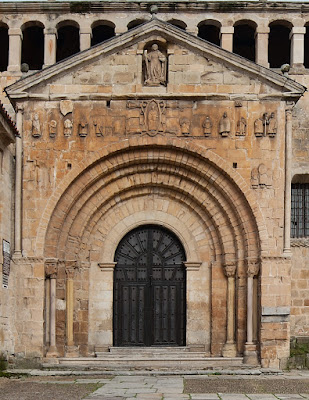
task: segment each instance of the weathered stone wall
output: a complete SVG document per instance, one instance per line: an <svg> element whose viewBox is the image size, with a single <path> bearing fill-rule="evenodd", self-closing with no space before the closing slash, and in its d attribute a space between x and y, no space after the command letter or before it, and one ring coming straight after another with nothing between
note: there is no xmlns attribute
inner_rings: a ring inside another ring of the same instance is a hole
<svg viewBox="0 0 309 400"><path fill-rule="evenodd" d="M6 357L8 353L14 352L14 342L13 338L14 324L14 319L10 319L14 310L14 299L15 283L14 274L10 274L8 281L8 288L3 287L3 240L10 243L11 253L14 247L13 224L13 212L14 190L14 144L9 144L8 140L3 131L3 127L1 125L0 140L0 358L2 354ZM14 267L11 268L13 273Z"/></svg>
<svg viewBox="0 0 309 400"><path fill-rule="evenodd" d="M173 43L154 35L124 48L120 43L117 52L72 66L66 63L67 71L59 71L51 78L42 79L41 85L29 90L30 99L19 101L23 107L23 258L14 267L18 296L15 301L15 353L30 357L42 357L48 346L48 288L44 268L44 256L58 259L56 302L56 336L59 355L66 354L67 302L65 260L75 260L73 330L74 342L82 356L112 345L112 261L117 244L128 231L143 223L158 223L174 231L180 238L195 267L188 274L187 343L215 355L221 355L227 338L227 280L224 267L237 260L236 287L236 323L235 336L238 354L242 354L246 340L246 297L247 273L245 259L262 258L259 280L255 278L254 339L261 339L261 353L264 367L282 367L288 356L290 328L288 319L292 279L292 323L294 331L299 333L301 323L295 316L307 306L296 301L305 293L293 292L300 284L305 271L298 271L299 250L293 250L295 257L291 273L289 259L283 259L285 135L285 103L275 99L278 89L251 73L246 73L237 66L194 52L191 47ZM166 86L150 87L145 84L142 56L144 48L155 42L159 43L160 49L168 58L168 73ZM306 132L305 97L295 109L294 161L305 165L307 154L305 149ZM272 112L277 131L256 136L256 120L267 118L269 127ZM149 119L152 105L155 112L155 123Z"/></svg>

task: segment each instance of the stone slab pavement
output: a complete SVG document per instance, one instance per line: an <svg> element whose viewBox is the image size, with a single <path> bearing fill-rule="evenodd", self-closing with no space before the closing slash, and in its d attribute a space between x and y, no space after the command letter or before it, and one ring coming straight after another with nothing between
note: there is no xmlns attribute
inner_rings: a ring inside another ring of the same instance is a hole
<svg viewBox="0 0 309 400"><path fill-rule="evenodd" d="M112 374L96 371L55 371L37 370L29 371L15 370L13 374L22 373L26 376L7 378L0 378L0 399L7 400L124 400L180 400L184 399L191 400L309 400L309 371L293 371L286 373L279 372L273 373L249 370L245 371L228 371L224 374L217 372L209 373L202 372L196 375L173 371L164 373L141 371L124 371L120 373L116 371Z"/></svg>
<svg viewBox="0 0 309 400"><path fill-rule="evenodd" d="M248 381L248 376L221 377L215 376L210 377L192 376L117 376L109 380L104 382L103 386L98 389L85 399L90 400L180 400L184 399L193 400L302 400L309 400L309 393L297 393L297 387L301 390L305 387L297 382L304 383L309 386L309 374L300 375L291 374L278 377L279 388L282 387L282 393L241 393L241 389L244 383ZM218 391L210 393L186 393L186 379L190 380L190 387L194 389L194 383L197 382L197 391L199 391L198 382L205 384L205 379L216 380L210 383L217 385ZM228 387L233 379L239 389L236 393L229 393ZM256 377L251 377L253 383L257 380L261 379L265 381L267 386L267 379L274 379L274 377ZM223 384L226 393L220 393L220 388ZM291 387L291 394L283 391ZM269 382L274 389L278 389L276 385L273 385L272 382Z"/></svg>

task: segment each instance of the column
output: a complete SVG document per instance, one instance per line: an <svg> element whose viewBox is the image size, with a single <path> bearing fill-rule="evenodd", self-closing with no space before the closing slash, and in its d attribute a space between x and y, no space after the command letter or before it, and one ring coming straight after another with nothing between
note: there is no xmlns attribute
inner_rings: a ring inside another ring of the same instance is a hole
<svg viewBox="0 0 309 400"><path fill-rule="evenodd" d="M44 46L44 67L46 67L52 65L56 63L56 46L57 30L54 28L48 28L44 29L44 41L45 39Z"/></svg>
<svg viewBox="0 0 309 400"><path fill-rule="evenodd" d="M22 37L22 33L21 29L17 28L10 28L8 32L9 36L9 54L8 71L12 71L10 72L16 71L20 72L21 62L21 55Z"/></svg>
<svg viewBox="0 0 309 400"><path fill-rule="evenodd" d="M227 297L227 339L223 349L222 355L225 357L236 357L235 329L235 284L236 262L225 263L224 270L226 276L228 280Z"/></svg>
<svg viewBox="0 0 309 400"><path fill-rule="evenodd" d="M222 48L231 52L233 51L233 39L234 27L226 27L222 26L221 29L220 33L221 41L221 46Z"/></svg>
<svg viewBox="0 0 309 400"><path fill-rule="evenodd" d="M196 327L196 323L199 319L199 308L200 306L197 294L200 289L201 291L200 275L199 271L203 262L197 261L185 261L184 265L186 269L187 301L187 325L186 329L187 335L187 347L192 351L205 351L205 345L196 340L196 331L200 329Z"/></svg>
<svg viewBox="0 0 309 400"><path fill-rule="evenodd" d="M306 32L306 27L293 27L291 30L290 34L291 46L291 66L294 67L304 67L304 36Z"/></svg>
<svg viewBox="0 0 309 400"><path fill-rule="evenodd" d="M92 32L90 28L80 28L80 51L82 51L90 48L91 46L91 40Z"/></svg>
<svg viewBox="0 0 309 400"><path fill-rule="evenodd" d="M66 282L66 357L78 357L79 355L78 348L74 344L73 320L74 314L74 281L75 271L77 267L76 261L67 261L65 270L67 279Z"/></svg>
<svg viewBox="0 0 309 400"><path fill-rule="evenodd" d="M291 177L292 155L292 110L295 103L287 104L285 112L286 119L285 132L285 188L284 211L284 247L283 251L285 255L291 255L290 243L291 221Z"/></svg>
<svg viewBox="0 0 309 400"><path fill-rule="evenodd" d="M49 344L50 342L49 348L47 352L46 357L52 358L54 357L58 357L58 353L56 345L56 282L58 267L57 269L57 265L58 259L45 259L45 271L46 275L50 280L50 308L49 317L50 315L49 324Z"/></svg>
<svg viewBox="0 0 309 400"><path fill-rule="evenodd" d="M259 262L256 260L249 260L247 270L247 340L245 345L244 358L244 363L251 365L258 365L257 348L257 344L253 342L253 327L254 325L253 320L258 317L254 312L254 277L258 276L259 270Z"/></svg>
<svg viewBox="0 0 309 400"><path fill-rule="evenodd" d="M268 68L269 67L268 56L268 44L270 28L268 27L257 27L255 36L256 52L256 63L263 66Z"/></svg>
<svg viewBox="0 0 309 400"><path fill-rule="evenodd" d="M15 211L14 222L15 238L15 242L14 257L22 257L22 233L21 229L22 201L22 146L23 122L23 113L24 111L22 105L17 105L16 124L18 131L21 136L16 137L16 142L15 165Z"/></svg>
<svg viewBox="0 0 309 400"><path fill-rule="evenodd" d="M96 312L92 311L94 315L92 323L98 327L102 322L102 313L104 316L104 328L100 328L100 331L96 330L97 343L95 347L96 352L108 351L108 347L113 346L113 293L114 275L114 271L116 264L115 262L108 262L104 263L97 263L103 276L97 278L98 283L96 291L93 295L93 300L96 304ZM98 344L98 338L100 342Z"/></svg>

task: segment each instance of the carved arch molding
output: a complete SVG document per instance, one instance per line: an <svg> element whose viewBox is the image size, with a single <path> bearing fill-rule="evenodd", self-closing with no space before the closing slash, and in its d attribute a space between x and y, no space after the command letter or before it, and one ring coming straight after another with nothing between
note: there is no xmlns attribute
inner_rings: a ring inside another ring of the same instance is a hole
<svg viewBox="0 0 309 400"><path fill-rule="evenodd" d="M54 205L46 231L44 253L45 257L61 260L78 260L79 269L76 273L75 282L83 282L89 278L90 290L83 300L90 306L89 337L95 345L106 346L112 345L113 322L111 316L106 319L107 333L102 336L98 327L101 322L94 317L101 314L96 296L102 296L102 289L108 295L107 282L112 285L113 258L118 244L127 229L149 223L169 227L176 233L184 231L179 237L185 249L194 248L187 260L189 269L192 262L201 261L201 272L192 270L187 275L188 300L187 331L187 345L197 344L196 332L201 332L198 338L214 355L236 355L236 345L243 349L246 333L245 322L236 310L244 310L246 302L245 293L240 293L236 297L238 304L229 307L237 313L236 332L234 328L234 311L227 316L226 298L235 286L235 272L239 275L242 287L246 285L247 259L258 259L260 252L260 236L263 226L251 199L245 197L246 186L239 176L227 167L225 171L216 165L224 166L224 162L211 153L204 156L201 148L195 146L194 150L171 141L163 144L155 140L148 146L141 141L135 140L125 146L115 145L112 152L107 150L90 163L88 168L82 167L79 172L71 172L76 175L65 189L59 185L58 200ZM196 298L201 282L201 277L213 285L211 292L200 299ZM220 301L220 305L208 303L211 293ZM105 306L104 313L109 316L113 307L111 302ZM101 272L98 263L108 263L109 269ZM220 280L222 291L217 293L216 284ZM233 276L231 276L229 266L233 266Z"/></svg>
<svg viewBox="0 0 309 400"><path fill-rule="evenodd" d="M132 199L156 195L172 199L175 203L183 204L194 213L198 213L202 218L216 248L216 257L221 257L223 262L235 261L241 253L243 258L258 258L260 253L260 232L264 230L262 218L257 214L257 207L250 207L250 199L245 198L243 191L247 189L243 183L243 188L236 185L235 181L208 159L186 149L179 149L173 146L157 146L154 141L153 145L134 146L113 152L99 159L88 168L81 171L60 196L53 212L49 217L49 228L43 233L45 237L44 252L46 257L54 257L62 259L67 255L73 256L80 253L81 244L86 243L100 221L111 210L117 208L117 204ZM252 234L257 238L252 242ZM240 177L235 176L241 183ZM218 159L218 163L223 161Z"/></svg>

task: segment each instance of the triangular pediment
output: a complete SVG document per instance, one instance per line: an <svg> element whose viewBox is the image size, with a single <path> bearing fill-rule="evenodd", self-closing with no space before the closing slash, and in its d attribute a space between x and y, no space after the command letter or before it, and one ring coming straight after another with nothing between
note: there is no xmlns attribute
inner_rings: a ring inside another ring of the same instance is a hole
<svg viewBox="0 0 309 400"><path fill-rule="evenodd" d="M246 98L250 100L274 98L297 100L305 91L305 87L289 78L236 55L167 23L154 19L148 22L98 45L22 79L5 89L12 102L23 99L57 99L70 98L75 100L113 98L135 98L149 96L181 98L185 97L229 99ZM165 50L166 64L166 82L150 85L145 76L145 49L155 43Z"/></svg>

